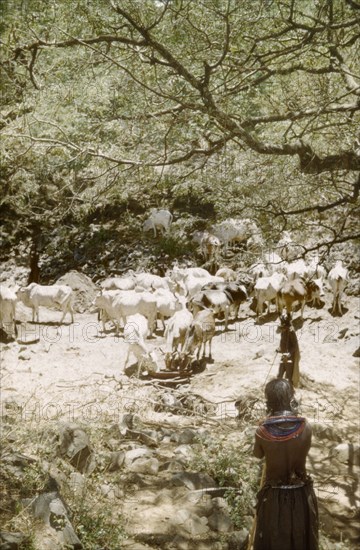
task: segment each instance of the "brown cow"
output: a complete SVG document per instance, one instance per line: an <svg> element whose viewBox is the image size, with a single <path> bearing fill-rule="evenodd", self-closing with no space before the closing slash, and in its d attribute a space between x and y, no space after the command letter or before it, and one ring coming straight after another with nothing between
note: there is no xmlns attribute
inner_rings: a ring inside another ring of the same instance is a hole
<svg viewBox="0 0 360 550"><path fill-rule="evenodd" d="M306 282L300 278L285 282L278 292L277 295L278 311L281 311L284 306L287 312L291 315L295 303L299 302L301 305L301 319L303 319L303 314L305 303L320 297L321 290L318 284L312 280Z"/></svg>

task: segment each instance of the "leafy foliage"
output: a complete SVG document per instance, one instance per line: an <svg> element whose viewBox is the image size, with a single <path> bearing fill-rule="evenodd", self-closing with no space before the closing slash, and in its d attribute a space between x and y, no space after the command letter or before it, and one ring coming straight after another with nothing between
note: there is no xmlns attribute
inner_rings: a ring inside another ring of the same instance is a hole
<svg viewBox="0 0 360 550"><path fill-rule="evenodd" d="M115 205L123 205L127 211L137 202L143 214L149 207L160 206L201 217L207 223L230 216L256 217L268 235L285 227L301 227L305 220L323 224L325 241L331 243L357 237L356 220L359 190L359 76L357 66L359 24L353 4L344 0L246 1L226 0L111 1L77 0L69 11L67 1L47 2L40 0L19 3L2 2L1 90L3 102L0 122L2 130L0 210L4 218L4 236L12 247L22 239L47 240L56 228L85 225L92 216L108 213L104 221L116 218Z"/></svg>

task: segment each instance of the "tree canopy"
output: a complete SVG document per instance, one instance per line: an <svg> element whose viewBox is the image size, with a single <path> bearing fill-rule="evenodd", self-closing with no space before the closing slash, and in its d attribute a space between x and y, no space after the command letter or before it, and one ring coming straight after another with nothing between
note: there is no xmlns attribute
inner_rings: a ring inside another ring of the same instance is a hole
<svg viewBox="0 0 360 550"><path fill-rule="evenodd" d="M3 208L20 218L54 226L60 220L77 220L92 209L108 203L137 200L146 207L154 200L171 207L180 197L208 199L218 217L245 213L257 216L266 226L323 222L328 242L339 242L358 236L356 225L360 180L360 137L359 133L360 77L359 69L360 3L349 0L202 0L74 0L70 5L66 0L49 1L41 0L23 1L17 6L9 1L3 3L2 44L2 110ZM333 215L331 223L325 216L328 211Z"/></svg>

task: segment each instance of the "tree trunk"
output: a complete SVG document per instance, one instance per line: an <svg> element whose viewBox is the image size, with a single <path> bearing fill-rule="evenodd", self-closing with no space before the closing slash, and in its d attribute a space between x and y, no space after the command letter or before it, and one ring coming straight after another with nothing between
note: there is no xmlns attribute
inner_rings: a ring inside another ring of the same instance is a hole
<svg viewBox="0 0 360 550"><path fill-rule="evenodd" d="M32 282L39 283L40 281L40 269L38 264L39 260L39 253L37 245L36 240L33 240L31 245L30 252L30 272L28 278L27 284L34 283Z"/></svg>

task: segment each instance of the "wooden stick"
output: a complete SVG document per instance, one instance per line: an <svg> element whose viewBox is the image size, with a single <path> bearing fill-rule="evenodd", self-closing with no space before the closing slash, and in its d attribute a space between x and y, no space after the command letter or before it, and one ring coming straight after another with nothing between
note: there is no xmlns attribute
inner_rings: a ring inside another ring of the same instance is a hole
<svg viewBox="0 0 360 550"><path fill-rule="evenodd" d="M257 523L257 517L256 512L255 514L251 530L249 537L249 544L248 542L247 550L251 550L253 547ZM260 482L260 491L263 486L265 481L266 475L266 463L264 463Z"/></svg>

